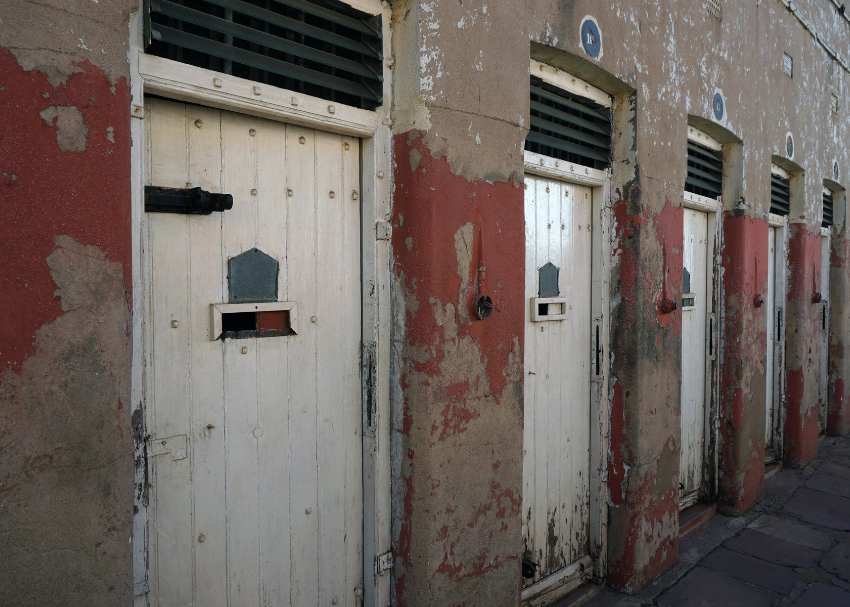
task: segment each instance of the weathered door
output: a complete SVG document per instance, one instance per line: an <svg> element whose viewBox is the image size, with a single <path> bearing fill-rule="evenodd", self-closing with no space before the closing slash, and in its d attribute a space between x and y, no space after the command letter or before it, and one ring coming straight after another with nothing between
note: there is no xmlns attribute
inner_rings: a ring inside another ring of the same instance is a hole
<svg viewBox="0 0 850 607"><path fill-rule="evenodd" d="M204 107L153 99L146 104L148 185L180 188L191 186L234 195L233 209L209 215L147 213L146 263L145 392L149 471L149 575L151 604L183 606L356 605L355 593L362 585L361 399L358 354L360 334L359 203L359 142L355 139ZM284 326L275 325L276 316L251 315L240 308L220 307L216 332L210 328L217 317L213 304L247 303L272 290L264 306L289 311ZM225 317L229 309L244 316Z"/></svg>
<svg viewBox="0 0 850 607"><path fill-rule="evenodd" d="M681 442L680 463L680 502L683 507L698 501L703 472L706 413L706 325L708 310L707 268L708 254L708 213L685 208L684 213L684 228L682 314Z"/></svg>
<svg viewBox="0 0 850 607"><path fill-rule="evenodd" d="M765 298L766 335L767 339L765 379L766 384L765 401L766 405L765 432L765 453L766 459L772 462L775 458L775 429L778 419L778 409L781 392L776 373L782 362L777 355L777 344L780 343L778 313L780 309L776 302L778 286L777 241L778 230L774 227L770 227L768 238L768 253L767 257L768 271L767 292Z"/></svg>
<svg viewBox="0 0 850 607"><path fill-rule="evenodd" d="M526 587L557 573L585 556L589 566L589 516L591 337L592 188L527 175L525 180L526 262L526 299L525 350L523 498L523 524L524 556L538 566L534 576L523 580Z"/></svg>
<svg viewBox="0 0 850 607"><path fill-rule="evenodd" d="M825 434L827 423L827 415L829 396L829 340L830 318L829 308L830 300L830 235L821 235L821 268L820 275L821 279L820 292L822 297L820 313L820 367L819 390L819 418L820 432Z"/></svg>

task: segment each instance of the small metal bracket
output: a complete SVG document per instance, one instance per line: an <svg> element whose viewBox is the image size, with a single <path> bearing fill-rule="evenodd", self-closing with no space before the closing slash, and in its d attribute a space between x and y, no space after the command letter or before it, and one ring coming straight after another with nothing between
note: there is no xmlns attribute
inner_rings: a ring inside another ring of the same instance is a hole
<svg viewBox="0 0 850 607"><path fill-rule="evenodd" d="M390 240L392 231L390 222L381 221L376 223L376 240Z"/></svg>
<svg viewBox="0 0 850 607"><path fill-rule="evenodd" d="M381 554L376 557L376 574L381 575L392 569L393 565L393 556L392 551L388 551L388 552Z"/></svg>
<svg viewBox="0 0 850 607"><path fill-rule="evenodd" d="M188 439L186 435L178 435L166 438L155 438L149 437L147 440L147 451L148 457L154 457L167 454L171 455L173 461L181 460L186 458L188 454Z"/></svg>
<svg viewBox="0 0 850 607"><path fill-rule="evenodd" d="M145 107L133 104L131 107L131 118L144 119L145 115L144 108Z"/></svg>
<svg viewBox="0 0 850 607"><path fill-rule="evenodd" d="M149 593L149 582L147 578L141 581L134 584L134 597L144 596Z"/></svg>

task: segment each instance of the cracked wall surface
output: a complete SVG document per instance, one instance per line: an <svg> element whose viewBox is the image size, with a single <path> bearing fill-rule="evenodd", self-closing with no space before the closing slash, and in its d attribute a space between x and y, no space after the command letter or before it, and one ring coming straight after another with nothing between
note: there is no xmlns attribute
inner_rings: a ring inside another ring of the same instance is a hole
<svg viewBox="0 0 850 607"><path fill-rule="evenodd" d="M5 211L0 227L0 318L5 328L0 334L0 558L0 604L120 605L133 602L132 563L133 469L129 395L130 375L130 254L129 19L137 3L116 1L35 2L11 0L0 7L0 183Z"/></svg>

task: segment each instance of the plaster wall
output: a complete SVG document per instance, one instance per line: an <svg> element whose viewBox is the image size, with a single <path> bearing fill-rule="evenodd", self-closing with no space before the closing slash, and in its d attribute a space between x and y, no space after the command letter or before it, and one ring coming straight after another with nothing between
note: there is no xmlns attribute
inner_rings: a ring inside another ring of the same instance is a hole
<svg viewBox="0 0 850 607"><path fill-rule="evenodd" d="M124 605L132 603L131 538L133 470L129 393L130 371L129 309L130 261L130 126L127 48L129 18L136 4L128 1L35 2L11 0L0 4L0 188L3 198L3 219L0 223L0 358L0 562L0 603L7 605Z"/></svg>

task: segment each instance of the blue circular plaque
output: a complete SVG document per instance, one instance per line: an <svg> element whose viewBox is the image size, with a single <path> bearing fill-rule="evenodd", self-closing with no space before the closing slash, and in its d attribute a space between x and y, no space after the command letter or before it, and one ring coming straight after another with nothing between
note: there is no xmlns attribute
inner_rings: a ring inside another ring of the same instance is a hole
<svg viewBox="0 0 850 607"><path fill-rule="evenodd" d="M713 111L715 119L719 121L723 119L725 110L723 98L719 92L715 92L713 99Z"/></svg>
<svg viewBox="0 0 850 607"><path fill-rule="evenodd" d="M601 36L597 25L592 19L586 19L581 26L581 39L584 50L593 58L598 58L601 50Z"/></svg>

